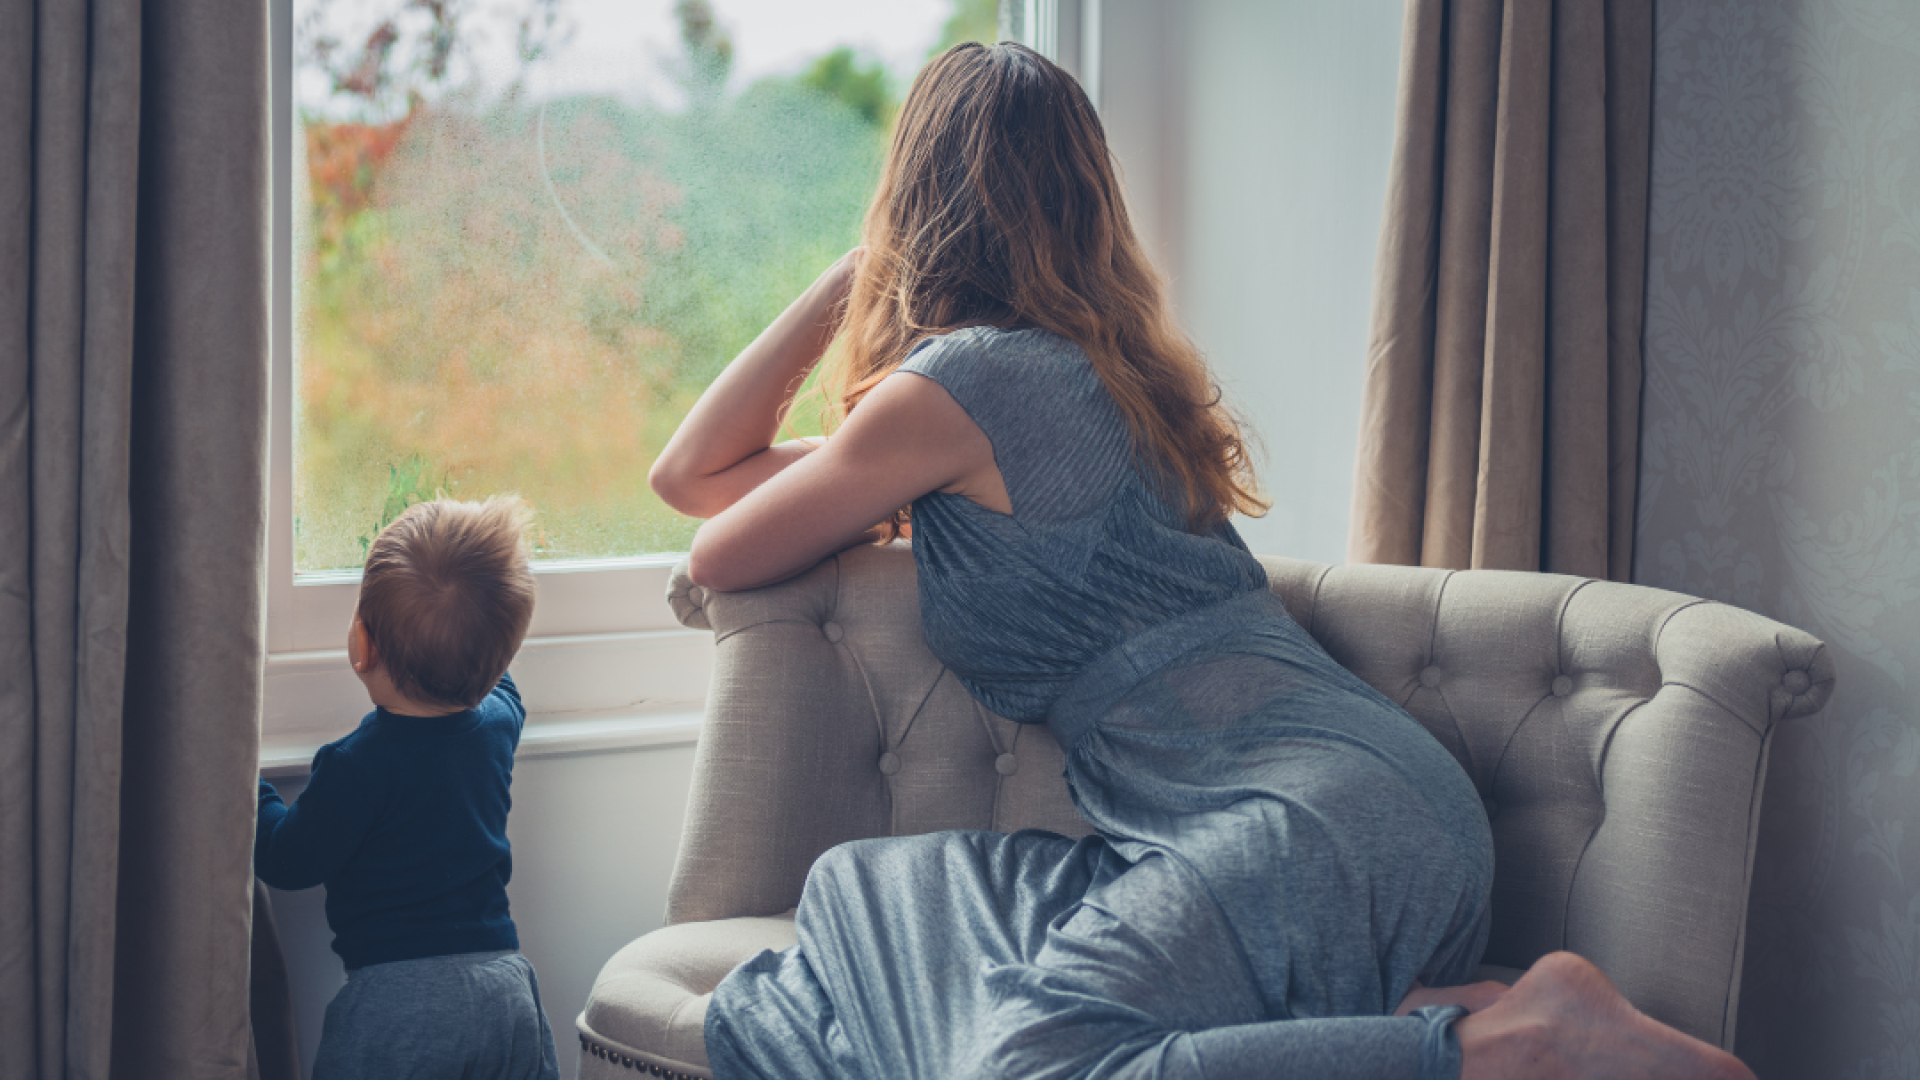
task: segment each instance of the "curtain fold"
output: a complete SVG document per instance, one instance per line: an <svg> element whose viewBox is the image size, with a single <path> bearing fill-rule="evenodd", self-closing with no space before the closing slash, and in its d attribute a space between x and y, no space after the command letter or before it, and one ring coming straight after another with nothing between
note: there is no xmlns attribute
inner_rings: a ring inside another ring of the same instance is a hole
<svg viewBox="0 0 1920 1080"><path fill-rule="evenodd" d="M1349 546L1352 561L1452 567L1541 570L1626 580L1630 574L1637 445L1653 34L1651 0L1408 0L1405 10L1397 128L1378 257Z"/></svg>
<svg viewBox="0 0 1920 1080"><path fill-rule="evenodd" d="M244 1078L249 1072L250 849L262 674L268 337L267 10L255 0L196 0L144 6L135 0L0 0L0 515L9 542L0 550L0 1044L0 1078Z"/></svg>
<svg viewBox="0 0 1920 1080"><path fill-rule="evenodd" d="M290 979L267 887L256 878L253 884L251 974L249 992L253 1049L251 1076L255 1080L301 1080L296 1021L292 1005Z"/></svg>

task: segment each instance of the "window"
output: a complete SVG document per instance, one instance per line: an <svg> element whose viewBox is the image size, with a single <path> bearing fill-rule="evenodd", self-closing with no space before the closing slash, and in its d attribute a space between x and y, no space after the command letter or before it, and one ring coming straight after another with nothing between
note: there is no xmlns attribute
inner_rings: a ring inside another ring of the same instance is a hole
<svg viewBox="0 0 1920 1080"><path fill-rule="evenodd" d="M997 0L331 0L275 0L276 287L267 726L268 764L291 766L349 728L367 706L341 652L366 542L405 505L440 492L471 499L512 490L534 505L540 597L532 633L514 669L547 733L568 745L685 736L704 694L711 640L679 626L664 601L667 578L697 524L659 504L644 480L653 458L705 384L823 268L854 243L899 99L920 63L952 41L995 37ZM1053 4L1027 1L1014 21L1053 26Z"/></svg>

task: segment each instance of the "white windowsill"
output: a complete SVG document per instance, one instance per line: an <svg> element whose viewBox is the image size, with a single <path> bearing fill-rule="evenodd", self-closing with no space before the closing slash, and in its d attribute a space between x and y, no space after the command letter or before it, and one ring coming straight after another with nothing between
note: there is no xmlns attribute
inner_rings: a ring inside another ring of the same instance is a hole
<svg viewBox="0 0 1920 1080"><path fill-rule="evenodd" d="M523 732L515 760L696 744L703 719L700 705L675 704L639 708L615 713L530 715ZM269 780L303 777L308 773L313 755L325 743L264 742L260 757L260 773Z"/></svg>
<svg viewBox="0 0 1920 1080"><path fill-rule="evenodd" d="M527 639L509 669L530 711L519 752L522 757L585 753L695 742L712 669L715 646L711 632L681 628L676 630L558 636ZM261 767L269 776L303 774L317 748L349 734L372 706L341 648L269 656L266 667Z"/></svg>

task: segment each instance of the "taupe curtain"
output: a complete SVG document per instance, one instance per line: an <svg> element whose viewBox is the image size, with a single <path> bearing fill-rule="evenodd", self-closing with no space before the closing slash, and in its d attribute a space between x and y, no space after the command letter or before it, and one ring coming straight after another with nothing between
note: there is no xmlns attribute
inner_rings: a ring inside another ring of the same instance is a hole
<svg viewBox="0 0 1920 1080"><path fill-rule="evenodd" d="M281 945L267 887L255 878L253 889L252 964L250 984L251 1026L254 1038L253 1080L301 1080L298 1039L292 1003L290 977Z"/></svg>
<svg viewBox="0 0 1920 1080"><path fill-rule="evenodd" d="M250 1072L249 957L253 887L250 864L263 648L263 574L268 348L267 6L261 0L0 0L0 528L0 1035L0 1079L243 1078Z"/></svg>
<svg viewBox="0 0 1920 1080"><path fill-rule="evenodd" d="M1637 450L1653 38L1651 0L1407 0L1397 130L1378 260L1349 549L1350 560L1448 567L1541 570L1626 580L1630 575Z"/></svg>

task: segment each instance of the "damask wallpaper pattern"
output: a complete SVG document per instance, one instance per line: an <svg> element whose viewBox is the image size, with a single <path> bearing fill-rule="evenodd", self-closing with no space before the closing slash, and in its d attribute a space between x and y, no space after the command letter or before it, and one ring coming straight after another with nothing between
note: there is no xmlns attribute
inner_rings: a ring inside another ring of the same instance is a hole
<svg viewBox="0 0 1920 1080"><path fill-rule="evenodd" d="M1773 750L1757 857L1737 1050L1763 1078L1920 1078L1920 3L1915 0L1659 0L1641 470L1635 580L1727 601L1811 630L1835 648L1841 671L1836 694L1825 714L1783 726Z"/></svg>

